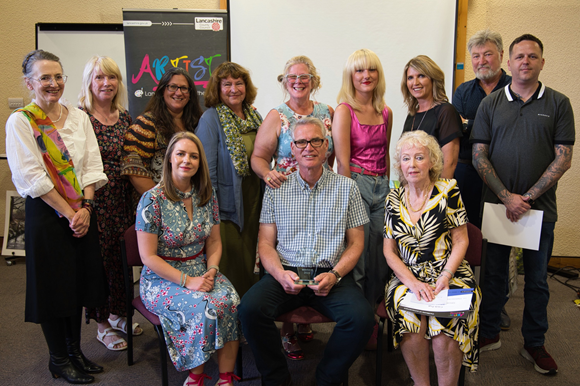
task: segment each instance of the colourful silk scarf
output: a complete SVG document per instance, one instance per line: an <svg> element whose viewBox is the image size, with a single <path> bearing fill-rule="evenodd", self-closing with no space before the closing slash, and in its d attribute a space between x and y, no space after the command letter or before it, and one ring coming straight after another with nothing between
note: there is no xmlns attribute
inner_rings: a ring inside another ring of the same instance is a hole
<svg viewBox="0 0 580 386"><path fill-rule="evenodd" d="M22 112L27 118L33 130L34 136L41 152L44 162L55 188L58 192L76 212L82 205L83 194L75 172L74 165L66 146L59 134L58 131L51 120L38 105L32 103L23 108L15 111Z"/></svg>
<svg viewBox="0 0 580 386"><path fill-rule="evenodd" d="M258 129L262 122L260 115L256 111L254 107L246 103L243 103L243 111L246 118L245 121L238 116L224 103L220 103L216 107L218 114L220 123L226 136L226 143L237 174L241 176L250 176L250 171L248 157L245 145L240 134L244 134Z"/></svg>

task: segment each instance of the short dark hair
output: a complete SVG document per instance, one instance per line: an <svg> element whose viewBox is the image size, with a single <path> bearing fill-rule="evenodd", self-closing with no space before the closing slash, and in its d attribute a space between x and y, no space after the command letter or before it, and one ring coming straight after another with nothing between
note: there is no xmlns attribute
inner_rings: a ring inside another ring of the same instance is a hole
<svg viewBox="0 0 580 386"><path fill-rule="evenodd" d="M543 44L540 39L539 39L533 35L529 34L523 34L515 39L510 45L509 50L509 55L511 56L513 48L516 44L518 44L523 41L531 41L535 42L539 45L541 52L542 56L543 54Z"/></svg>
<svg viewBox="0 0 580 386"><path fill-rule="evenodd" d="M221 80L226 79L229 75L234 79L242 79L244 82L246 90L246 94L244 102L250 105L253 103L257 95L257 90L252 81L248 70L236 63L230 62L224 62L217 67L213 72L208 83L204 97L205 106L208 108L214 107L221 103L220 94Z"/></svg>

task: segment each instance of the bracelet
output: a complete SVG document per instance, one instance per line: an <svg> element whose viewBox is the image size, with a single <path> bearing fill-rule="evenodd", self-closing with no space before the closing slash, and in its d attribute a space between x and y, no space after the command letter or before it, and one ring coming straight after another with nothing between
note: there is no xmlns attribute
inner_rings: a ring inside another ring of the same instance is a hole
<svg viewBox="0 0 580 386"><path fill-rule="evenodd" d="M439 278L443 277L448 279L450 282L451 278L452 277L449 277L442 272L439 277Z"/></svg>
<svg viewBox="0 0 580 386"><path fill-rule="evenodd" d="M180 284L181 287L186 287L186 283L188 276L186 273L185 275L182 271L181 275Z"/></svg>
<svg viewBox="0 0 580 386"><path fill-rule="evenodd" d="M219 274L219 267L216 265L212 265L208 267L207 270L208 272L211 269L215 269L217 274L218 272Z"/></svg>
<svg viewBox="0 0 580 386"><path fill-rule="evenodd" d="M450 280L454 277L454 273L448 269L443 269L442 273L443 272L446 272L450 274L449 280L450 278Z"/></svg>

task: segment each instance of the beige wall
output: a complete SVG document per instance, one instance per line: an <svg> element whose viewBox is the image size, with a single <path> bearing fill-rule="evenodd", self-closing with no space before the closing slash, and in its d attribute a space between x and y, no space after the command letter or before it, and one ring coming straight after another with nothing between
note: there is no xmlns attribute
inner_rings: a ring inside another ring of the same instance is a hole
<svg viewBox="0 0 580 386"><path fill-rule="evenodd" d="M575 70L580 62L580 29L578 25L580 14L580 2L576 0L469 0L467 30L467 39L479 30L489 28L498 31L502 36L504 44L504 59L503 68L507 71L508 48L511 42L517 37L525 33L531 33L543 41L545 65L540 77L540 81L552 88L563 93L570 98L575 114L576 127L580 128L580 83ZM580 233L578 224L580 181L580 148L576 146L571 168L560 181L557 192L559 219L556 225L553 256L580 256ZM473 79L474 75L468 53L466 53L466 63L465 80Z"/></svg>
<svg viewBox="0 0 580 386"><path fill-rule="evenodd" d="M24 87L22 81L21 63L26 54L35 48L35 24L39 22L62 23L122 23L122 8L147 9L175 8L188 9L220 9L220 0L175 0L171 1L139 0L101 0L97 1L77 0L64 0L28 1L2 0L2 9L3 21L0 25L0 53L0 72L3 78L0 93L0 153L5 154L5 134L4 125L12 110L8 105L8 97L23 97L26 105L30 100L29 93ZM0 223L1 235L3 235L5 214L5 190L15 190L11 180L11 174L6 160L0 160Z"/></svg>

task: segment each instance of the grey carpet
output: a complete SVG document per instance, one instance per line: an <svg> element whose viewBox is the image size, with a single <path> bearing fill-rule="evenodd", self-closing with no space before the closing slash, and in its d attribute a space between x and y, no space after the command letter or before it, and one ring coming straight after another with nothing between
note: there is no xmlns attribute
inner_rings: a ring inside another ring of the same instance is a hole
<svg viewBox="0 0 580 386"><path fill-rule="evenodd" d="M520 275L517 291L507 305L507 309L512 318L512 329L501 334L502 346L498 351L482 353L478 373L466 375L466 385L580 385L580 309L574 305L575 292L550 278L551 299L549 309L550 330L546 337L546 346L559 365L559 374L553 377L547 377L535 372L532 365L519 355L523 342L520 331L523 306L523 277ZM48 360L47 349L39 326L23 322L25 270L24 259L20 258L15 266L7 266L0 262L0 386L43 385L68 385L64 380L51 378L47 365ZM161 385L158 344L156 333L149 324L137 314L136 318L145 330L143 335L135 338L134 365L129 367L126 361L126 352L111 352L96 340L96 324L83 325L83 350L88 357L105 367L105 373L97 374L95 385L151 385L156 386ZM295 386L311 386L315 384L315 368L332 329L332 325L315 325L315 340L302 345L307 359L297 362L288 362ZM391 353L384 352L382 385L413 385L400 351ZM349 380L351 386L375 385L375 352L364 352L350 369ZM246 345L243 352L245 382L240 383L241 386L260 386L260 379L250 351ZM181 386L187 374L179 373L168 363L169 385ZM215 362L210 360L205 369L214 379L205 383L209 386L216 382L218 369ZM433 364L432 384L437 385ZM574 285L580 285L578 279Z"/></svg>

